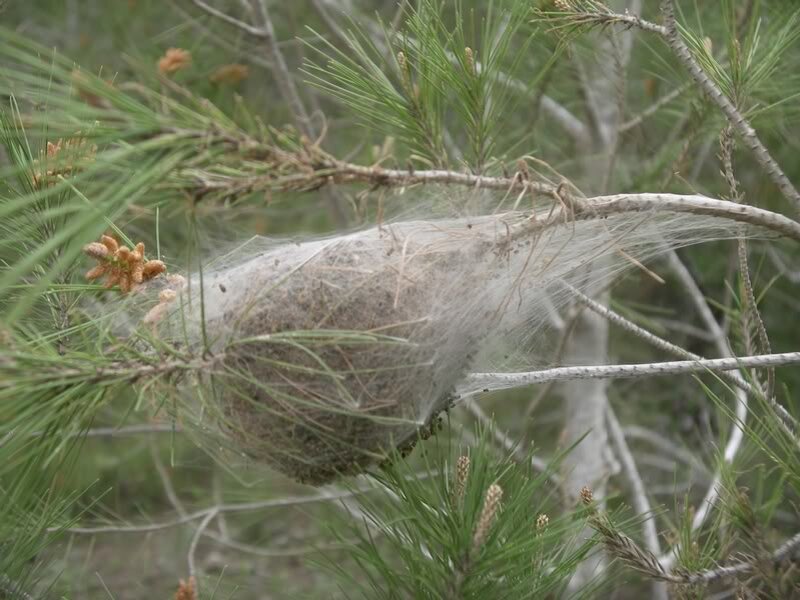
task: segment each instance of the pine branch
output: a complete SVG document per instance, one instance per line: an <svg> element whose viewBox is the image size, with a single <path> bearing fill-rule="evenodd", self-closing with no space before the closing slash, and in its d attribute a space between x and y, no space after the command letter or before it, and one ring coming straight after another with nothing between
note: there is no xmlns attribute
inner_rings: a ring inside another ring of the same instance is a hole
<svg viewBox="0 0 800 600"><path fill-rule="evenodd" d="M681 36L674 11L674 0L663 0L661 5L665 20L664 26L647 21L636 15L615 13L599 2L580 0L566 0L561 3L562 9L556 12L546 13L547 17L561 23L563 27L600 26L620 25L628 28L633 27L661 36L689 73L695 83L723 113L751 151L755 158L782 193L794 206L800 212L800 194L761 141L753 127L730 99L702 68Z"/></svg>
<svg viewBox="0 0 800 600"><path fill-rule="evenodd" d="M277 39L274 25L265 0L252 0L250 8L260 22L259 26L255 27L232 17L206 4L201 0L192 0L194 4L209 14L258 38L263 42L271 69L272 74L282 98L288 107L299 130L306 136L313 139L317 137L318 133L312 122L309 114L295 84ZM346 225L347 219L342 204L342 198L334 191L326 191L326 197L334 221L340 226Z"/></svg>
<svg viewBox="0 0 800 600"><path fill-rule="evenodd" d="M757 351L763 354L771 354L772 350L767 331L759 310L750 272L747 240L742 235L737 241L740 277L744 295L743 301L744 309L742 316L742 323L745 342L745 351L753 354L750 332L750 327L755 326L760 347ZM733 168L733 153L735 142L730 125L720 133L720 158L723 165L723 173L729 188L729 196L732 201L739 202L743 200ZM774 370L768 368L764 393L767 398L772 398L774 387Z"/></svg>
<svg viewBox="0 0 800 600"><path fill-rule="evenodd" d="M619 531L610 521L606 515L597 514L590 518L590 522L600 535L606 549L628 566L652 578L680 585L708 584L719 580L738 576L754 572L760 568L756 561L741 561L733 564L700 571L691 571L684 569L667 570L664 564L651 553L639 547L634 540ZM769 556L769 560L776 565L788 561L797 560L793 555L800 545L800 532L791 537Z"/></svg>
<svg viewBox="0 0 800 600"><path fill-rule="evenodd" d="M556 5L557 11L547 12L539 11L541 15L556 23L561 23L555 29L562 27L603 27L613 25L621 25L629 29L634 27L645 31L666 35L666 28L646 20L635 14L632 14L626 10L625 14L615 12L608 7L604 3L593 0L557 0Z"/></svg>
<svg viewBox="0 0 800 600"><path fill-rule="evenodd" d="M339 160L318 147L308 144L302 151L292 152L271 148L266 149L265 164L275 164L269 174L235 177L218 175L202 170L187 171L186 176L193 179L195 192L200 196L215 191L238 196L266 189L277 191L307 191L333 184L366 183L376 188L439 184L512 192L545 194L563 203L562 192L558 186L530 180L525 172L520 171L513 176L489 176L446 170L389 169L378 166L364 166ZM649 211L686 213L715 216L762 227L800 241L800 224L782 215L759 208L695 195L642 193L601 196L585 199L569 198L573 206L557 208L549 220L532 221L529 232L574 218L578 220L600 218L614 214Z"/></svg>
<svg viewBox="0 0 800 600"><path fill-rule="evenodd" d="M40 385L65 385L71 382L83 384L111 384L134 383L147 378L156 378L172 376L182 372L198 372L210 370L225 358L222 354L207 359L192 357L164 361L153 355L151 360L113 359L101 364L66 356L61 364L53 364L51 360L39 361L34 357L26 355L24 362L13 359L6 360L0 357L0 373L7 375L0 383L0 391L12 388L16 382L14 375L25 375L29 381L35 381Z"/></svg>
<svg viewBox="0 0 800 600"><path fill-rule="evenodd" d="M596 218L618 213L657 211L688 213L699 215L717 216L767 228L794 239L799 239L800 224L793 220L778 214L751 206L742 205L695 195L685 195L650 193L599 196L580 201L575 212L575 219Z"/></svg>
<svg viewBox="0 0 800 600"><path fill-rule="evenodd" d="M695 361L705 359L699 355L690 352L681 347L655 335L610 309L595 301L573 287L566 284L579 302L613 323L643 339L655 347L666 351L674 355ZM798 422L771 395L768 400L775 411L784 430L791 438L797 439ZM756 398L765 396L762 392L757 389L738 374L722 371L718 374L724 380Z"/></svg>
<svg viewBox="0 0 800 600"><path fill-rule="evenodd" d="M590 366L561 367L530 372L510 373L472 373L458 391L461 396L549 382L581 379L632 378L679 374L711 372L722 370L737 370L743 368L759 368L800 364L800 351L767 355L685 361L668 361L653 363Z"/></svg>
<svg viewBox="0 0 800 600"><path fill-rule="evenodd" d="M722 111L731 125L737 132L775 184L789 201L800 211L800 194L771 155L759 138L754 128L713 80L708 76L694 57L679 32L674 10L674 0L663 0L662 5L666 26L661 33L674 53L683 64L697 84Z"/></svg>

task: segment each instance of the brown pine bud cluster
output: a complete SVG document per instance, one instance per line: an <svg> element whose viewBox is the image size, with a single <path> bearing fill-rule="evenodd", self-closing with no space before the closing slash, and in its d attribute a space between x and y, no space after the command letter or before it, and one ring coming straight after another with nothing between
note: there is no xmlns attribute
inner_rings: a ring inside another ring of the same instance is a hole
<svg viewBox="0 0 800 600"><path fill-rule="evenodd" d="M467 456L461 456L456 460L453 493L453 499L454 503L459 504L463 499L465 493L470 467L470 458Z"/></svg>
<svg viewBox="0 0 800 600"><path fill-rule="evenodd" d="M58 176L69 176L80 170L84 166L94 160L97 149L95 145L88 143L86 139L79 135L75 137L66 139L58 139L55 143L48 141L45 150L40 159L36 160L33 169L33 179L35 187L40 188L57 183Z"/></svg>
<svg viewBox="0 0 800 600"><path fill-rule="evenodd" d="M144 282L149 280L166 271L166 267L163 262L156 260L145 260L144 243L138 243L133 250L119 244L113 237L103 235L99 242L93 242L83 247L84 253L98 261L98 265L86 273L86 277L89 281L105 277L104 287L109 288L118 285L122 293L128 293Z"/></svg>
<svg viewBox="0 0 800 600"><path fill-rule="evenodd" d="M236 85L249 77L249 66L241 64L234 63L221 66L214 71L208 79L213 83L219 85L223 84L228 85Z"/></svg>
<svg viewBox="0 0 800 600"><path fill-rule="evenodd" d="M592 504L593 500L593 493L592 489L588 486L583 486L579 493L581 501L584 505L588 506Z"/></svg>
<svg viewBox="0 0 800 600"><path fill-rule="evenodd" d="M174 600L197 600L196 579L192 576L186 580L180 579L178 589L175 594Z"/></svg>
<svg viewBox="0 0 800 600"><path fill-rule="evenodd" d="M96 83L92 82L87 75L78 69L74 69L71 74L71 84L77 93L78 97L91 106L96 108L109 109L111 105L108 99L102 96L97 93ZM113 81L104 81L102 83L110 89L114 87Z"/></svg>
<svg viewBox="0 0 800 600"><path fill-rule="evenodd" d="M492 484L488 489L485 496L483 506L477 523L474 531L472 547L473 551L477 551L483 545L500 508L503 492L502 488L496 484Z"/></svg>
<svg viewBox="0 0 800 600"><path fill-rule="evenodd" d="M563 11L567 12L572 10L573 8L569 0L554 0L554 5L557 10Z"/></svg>
<svg viewBox="0 0 800 600"><path fill-rule="evenodd" d="M537 516L536 523L536 529L540 531L546 528L549 524L550 520L547 514L542 513Z"/></svg>
<svg viewBox="0 0 800 600"><path fill-rule="evenodd" d="M191 64L192 57L190 52L186 50L178 48L169 48L164 55L159 60L157 64L159 73L163 75L169 75L174 73L187 67Z"/></svg>

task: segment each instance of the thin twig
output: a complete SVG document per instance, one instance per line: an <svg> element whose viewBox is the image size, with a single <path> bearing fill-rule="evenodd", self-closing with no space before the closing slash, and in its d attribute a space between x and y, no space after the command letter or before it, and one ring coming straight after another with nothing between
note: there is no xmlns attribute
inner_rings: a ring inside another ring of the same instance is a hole
<svg viewBox="0 0 800 600"><path fill-rule="evenodd" d="M588 11L579 9L573 10L564 10L549 15L557 20L574 25L604 26L616 24L622 25L628 28L635 27L639 29L663 35L667 33L666 28L646 20L635 14L629 13L616 13L602 4L594 3L598 10Z"/></svg>
<svg viewBox="0 0 800 600"><path fill-rule="evenodd" d="M658 336L636 324L618 313L595 301L567 283L563 283L580 302L612 323L634 334L649 343L653 346L676 356L691 360L704 360L704 358ZM756 394L756 390L745 380L736 373L721 372L719 376L732 384L752 394Z"/></svg>
<svg viewBox="0 0 800 600"><path fill-rule="evenodd" d="M217 9L207 4L202 0L192 0L193 4L210 15L255 37L263 39L267 37L267 32L263 29L249 24L233 17L224 12Z"/></svg>
<svg viewBox="0 0 800 600"><path fill-rule="evenodd" d="M637 543L614 527L605 515L595 513L591 519L592 525L603 537L604 544L612 553L629 566L655 579L683 585L707 584L720 579L732 577L752 572L763 567L763 562L743 561L730 565L694 572L683 569L668 571L666 566L650 552L639 547ZM769 560L776 564L793 559L793 554L800 545L800 532L789 539L770 555Z"/></svg>
<svg viewBox="0 0 800 600"><path fill-rule="evenodd" d="M187 555L188 569L190 577L196 577L195 555L198 544L204 532L212 520L217 516L218 512L217 510L212 510L205 516L199 525L191 541Z"/></svg>
<svg viewBox="0 0 800 600"><path fill-rule="evenodd" d="M699 572L682 574L678 575L674 574L670 576L670 580L679 583L692 584L703 583L707 584L724 578L731 577L755 571L758 567L755 563L743 561L732 565L724 566ZM773 562L777 563L793 559L792 555L800 545L800 533L797 533L780 546L771 556Z"/></svg>
<svg viewBox="0 0 800 600"><path fill-rule="evenodd" d="M704 360L704 358L664 339L648 331L610 309L595 301L568 284L564 283L579 301L611 322L636 335L656 347L678 356L693 360ZM782 428L792 438L797 440L798 423L774 397L770 397L768 400L779 418ZM762 393L736 372L729 373L723 371L718 374L721 378L754 397L763 397ZM695 302L706 301L699 292L693 294ZM710 313L703 310L706 320ZM716 334L712 331L712 339L717 340Z"/></svg>
<svg viewBox="0 0 800 600"><path fill-rule="evenodd" d="M600 196L589 199L585 208L598 216L603 216L623 212L651 211L684 212L701 215L717 216L768 228L794 239L799 239L800 223L781 215L748 205L743 205L696 195L685 195L645 193L641 194L623 194L611 196Z"/></svg>
<svg viewBox="0 0 800 600"><path fill-rule="evenodd" d="M260 24L259 29L262 33L269 60L273 65L272 73L278 86L279 92L291 111L299 128L304 133L312 139L316 137L316 133L290 73L286 61L278 44L273 23L268 9L264 0L253 0L252 4Z"/></svg>
<svg viewBox="0 0 800 600"><path fill-rule="evenodd" d="M201 17L194 14L183 8L181 0L167 0L173 9L179 16L182 22L190 24L202 34L203 40L212 43L225 51L234 55L242 54L240 44L233 43L226 38L222 36L217 35L201 21ZM268 69L272 66L266 59L252 52L244 52L242 58L248 62ZM293 43L298 43L298 41L293 41Z"/></svg>
<svg viewBox="0 0 800 600"><path fill-rule="evenodd" d="M211 489L212 487L212 497L214 502L219 505L224 504L220 474L220 469L214 469L212 476ZM225 513L218 513L217 523L221 538L226 541L231 541L231 535L229 530Z"/></svg>
<svg viewBox="0 0 800 600"><path fill-rule="evenodd" d="M210 514L248 512L264 510L272 508L338 500L362 493L367 493L375 490L374 485L360 487L352 490L335 489L322 491L316 494L303 496L294 496L254 502L226 504L216 505L190 513L182 517L160 522L135 525L111 525L91 527L49 528L48 532L55 533L60 532L89 535L112 533L132 533L136 534L145 533L167 529L195 521L205 519Z"/></svg>
<svg viewBox="0 0 800 600"><path fill-rule="evenodd" d="M187 513L175 490L168 472L159 455L155 442L151 438L150 443L150 447L152 459L168 500L180 517L185 517Z"/></svg>
<svg viewBox="0 0 800 600"><path fill-rule="evenodd" d="M587 379L632 378L679 374L707 372L800 364L800 352L790 352L777 354L741 357L633 364L561 367L529 372L511 373L471 373L458 389L459 395L464 396L479 393L519 387L553 381L561 381Z"/></svg>
<svg viewBox="0 0 800 600"><path fill-rule="evenodd" d="M646 548L657 557L661 552L657 531L651 508L644 485L632 454L628 446L620 424L609 403L606 408L606 418L608 422L610 437L617 449L618 454L632 491L633 507L644 520L642 524Z"/></svg>
<svg viewBox="0 0 800 600"><path fill-rule="evenodd" d="M626 438L643 440L654 446L662 453L668 453L706 475L710 475L708 468L691 452L679 446L664 436L657 432L638 425L628 425L623 428L623 432Z"/></svg>
<svg viewBox="0 0 800 600"><path fill-rule="evenodd" d="M772 350L767 331L759 310L750 272L747 240L743 234L737 241L737 245L739 264L739 270L743 291L743 310L741 315L746 353L751 354L755 352L766 354L771 354ZM736 202L742 202L743 196L739 189L739 184L734 173L733 162L733 154L735 143L732 127L728 126L720 133L720 157L723 167L723 174L729 187L729 200ZM772 397L774 386L774 370L768 369L764 394L768 398ZM760 347L754 351L752 347L750 327L756 328Z"/></svg>
<svg viewBox="0 0 800 600"><path fill-rule="evenodd" d="M780 274L786 278L791 284L800 284L800 270L790 268L786 263L784 259L780 254L772 245L767 248L767 254L773 264Z"/></svg>
<svg viewBox="0 0 800 600"><path fill-rule="evenodd" d="M516 457L522 461L527 460L528 456L520 446L506 434L501 431L493 421L472 398L465 398L464 404L468 411L485 427L489 427L498 443L508 452L513 452ZM530 456L530 464L536 470L543 473L548 473L548 462L536 456ZM551 473L549 477L554 484L559 485L561 481L555 473Z"/></svg>
<svg viewBox="0 0 800 600"><path fill-rule="evenodd" d="M295 546L283 548L264 548L250 544L239 542L207 529L203 533L203 535L215 541L221 545L239 552L266 558L300 556L332 550L351 548L353 543L358 543L354 539L352 543L342 542L338 542L327 544L317 544L301 546ZM216 515L219 521L222 515Z"/></svg>
<svg viewBox="0 0 800 600"><path fill-rule="evenodd" d="M619 132L623 133L638 126L650 117L659 112L662 108L676 99L691 87L687 82L664 95L655 101L650 106L634 117L623 123L619 128Z"/></svg>

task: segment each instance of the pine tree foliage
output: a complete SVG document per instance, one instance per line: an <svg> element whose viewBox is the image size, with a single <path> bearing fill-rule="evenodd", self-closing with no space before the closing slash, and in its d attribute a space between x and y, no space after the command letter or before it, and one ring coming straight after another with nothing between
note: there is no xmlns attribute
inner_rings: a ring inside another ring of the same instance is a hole
<svg viewBox="0 0 800 600"><path fill-rule="evenodd" d="M462 160L474 171L483 172L489 159L498 156L496 137L510 126L509 118L519 100L519 89L515 100L510 86L534 37L524 30L529 10L521 4L512 4L508 11L490 4L486 15L478 17L475 10L467 11L459 2L446 16L444 4L423 1L418 7L410 9L404 32L393 37L384 29L380 48L366 32L348 34L349 53L328 44L320 48L325 63L311 62L307 68L312 82L340 99L370 126L399 138L421 162L443 167L452 162L454 158L444 145L445 128L452 125L444 115L456 114L459 121L450 133L455 142L466 141L469 152ZM535 79L522 87L526 91L536 84Z"/></svg>
<svg viewBox="0 0 800 600"><path fill-rule="evenodd" d="M495 457L489 445L490 431L478 431L479 442L463 454L437 444L427 445L420 458L423 462L422 476L398 457L375 478L389 493L365 500L360 506L364 526L352 556L360 568L354 573L333 563L329 565L338 574L347 597L368 597L461 598L504 597L537 598L566 593L566 583L578 564L592 549L594 541L580 539L579 532L585 517L579 513L550 518L546 512L562 503L549 484L557 475L558 458L551 465L552 470L541 473L515 463L510 457ZM589 597L598 590L596 585L589 585L577 597Z"/></svg>
<svg viewBox="0 0 800 600"><path fill-rule="evenodd" d="M197 298L203 331L196 336L185 319L169 339L135 322L162 317L173 297L146 304L134 293L148 261L201 280L263 233L276 237L312 229L335 234L345 205L350 226L380 226L400 214L424 215L439 193L452 214L473 216L444 189L481 200L574 220L598 218L580 189L600 189L593 166L610 153L609 192L720 198L739 239L681 253L667 286L656 286L669 261L643 266L615 287L606 317L621 328L609 340L608 355L619 362L663 362L666 343L650 351L641 328L680 344L678 359L692 360L729 350L734 357L795 352L797 238L748 241L744 221L785 233L797 227L800 12L793 0L677 1L624 3L575 0L468 2L349 3L346 16L325 0L284 7L270 2L174 2L166 26L162 2L139 0L124 8L94 7L93 23L108 55L66 35L74 2L6 6L0 36L0 591L0 598L175 595L179 598L249 597L267 584L278 597L493 598L601 597L612 586L626 597L702 598L731 592L743 597L794 597L800 587L795 568L800 540L796 367L760 367L612 384L607 422L618 471L607 473L609 496L563 488L566 457L553 416L560 403L558 387L463 397L433 440L416 440L366 475L310 491L242 458L230 438L204 425L210 417L236 433L236 423L218 400L248 385L272 395L278 387L223 359L254 342L251 338L219 344L205 329L205 297ZM409 342L381 331L312 330L275 332L267 343L295 348L311 361L278 368L340 385L346 376L324 360L331 343L380 351ZM564 344L585 301L571 311L551 312L562 339L544 340L531 351L498 349L516 370L562 365ZM108 557L133 551L129 540L168 532L161 556L170 576L152 587L131 563L118 566ZM604 101L620 112L613 147L598 151ZM594 80L613 71L616 98L598 98ZM582 579L579 568L600 555L611 561L592 580ZM87 582L88 564L98 572L125 573L119 582ZM307 392L298 385L285 399L298 406ZM102 245L103 235L114 237L125 252ZM308 555L316 566L298 568L295 557ZM86 280L85 270L100 266L104 276ZM227 568L213 574L220 551Z"/></svg>

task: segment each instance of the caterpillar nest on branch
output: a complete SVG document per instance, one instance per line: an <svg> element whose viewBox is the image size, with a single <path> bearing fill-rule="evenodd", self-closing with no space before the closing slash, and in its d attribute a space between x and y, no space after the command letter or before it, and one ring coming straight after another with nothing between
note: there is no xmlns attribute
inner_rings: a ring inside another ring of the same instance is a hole
<svg viewBox="0 0 800 600"><path fill-rule="evenodd" d="M586 291L625 268L671 247L737 235L739 225L716 218L662 213L623 215L540 226L528 213L510 212L480 217L402 221L349 234L297 243L254 238L201 274L193 274L168 313L155 326L158 335L172 342L211 352L214 366L195 381L214 410L203 410L203 418L241 453L302 482L321 485L340 475L357 474L384 458L392 448L408 448L449 403L455 386L474 365L475 357L496 342L520 344L536 340L552 313L570 300L563 281Z"/></svg>

